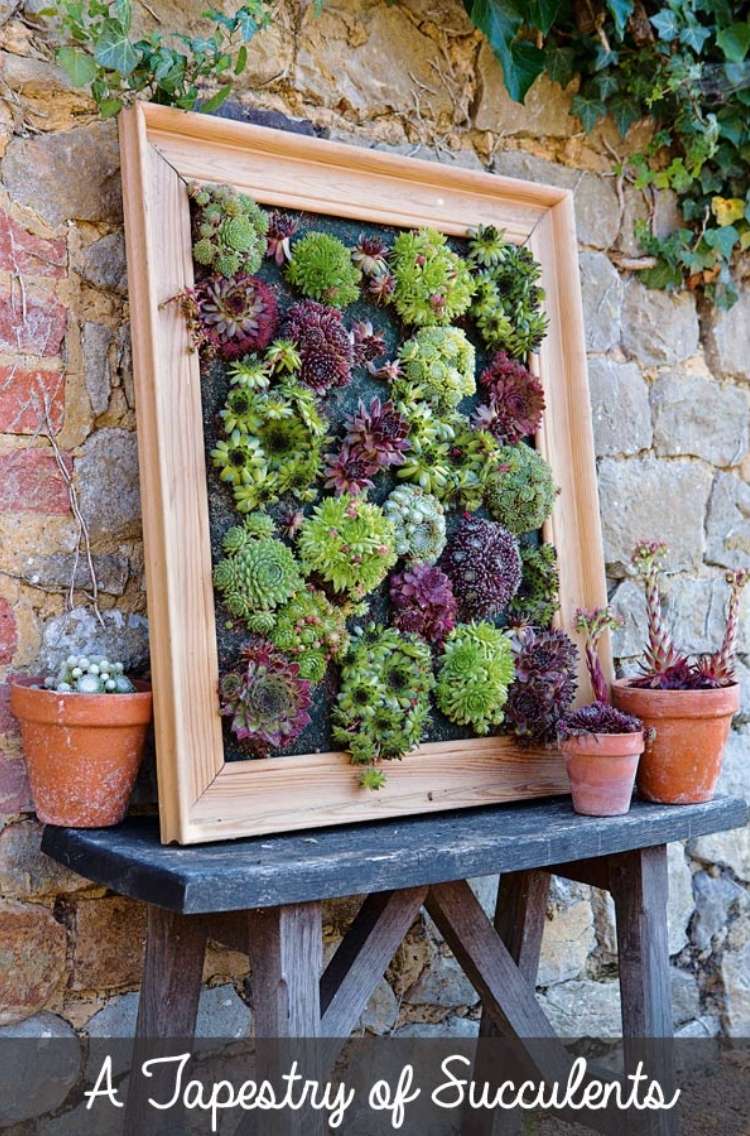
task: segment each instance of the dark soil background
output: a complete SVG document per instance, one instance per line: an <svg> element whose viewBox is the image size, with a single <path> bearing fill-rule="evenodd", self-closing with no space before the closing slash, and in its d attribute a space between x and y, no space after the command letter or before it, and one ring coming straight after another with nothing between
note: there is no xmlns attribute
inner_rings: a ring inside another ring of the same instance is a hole
<svg viewBox="0 0 750 1136"><path fill-rule="evenodd" d="M226 363L202 360L202 391L212 555L214 565L222 557L221 542L225 531L243 518L235 509L231 488L221 481L210 459L210 451L224 436L220 415L230 386ZM338 687L338 669L332 664L324 681L315 688L311 723L291 747L275 752L273 756L322 752L332 749L329 711ZM368 404L373 397L388 398L388 383L370 377L364 367L357 367L348 386L330 391L320 403L330 423L330 433L338 439L344 418L355 410L360 400ZM369 320L386 338L386 352L377 364L395 356L401 343L414 333L401 325L392 307L380 307L363 297L343 311L344 322L349 329L355 321ZM312 213L293 214L300 222L295 239L310 230L329 232L351 247L355 245L361 233L379 236L390 246L400 230ZM220 674L234 667L248 633L241 621L232 620L216 594L215 602ZM282 270L267 257L257 275L275 288L283 321L283 313L303 298L286 284ZM389 622L388 580L368 596L368 615L351 623ZM438 712L433 702L433 718L425 740L447 740L474 736L467 728L453 725ZM368 492L368 499L381 504L398 482L394 471L384 471L375 478L375 487ZM460 323L477 351L477 377L490 358L469 321ZM248 755L238 746L229 728L224 726L226 760L246 760ZM290 495L268 510L275 517L300 506ZM459 410L469 417L479 399L475 396L460 403ZM448 533L459 523L461 512L447 512ZM455 251L466 256L467 241L453 238L450 242ZM530 534L522 539L528 543L538 543L538 535ZM307 514L315 505L303 506Z"/></svg>

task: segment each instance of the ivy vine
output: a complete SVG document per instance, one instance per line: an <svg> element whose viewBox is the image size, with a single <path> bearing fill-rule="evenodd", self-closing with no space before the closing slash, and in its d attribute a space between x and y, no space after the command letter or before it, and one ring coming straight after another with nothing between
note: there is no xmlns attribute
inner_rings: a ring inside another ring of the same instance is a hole
<svg viewBox="0 0 750 1136"><path fill-rule="evenodd" d="M76 87L89 89L102 117L113 117L127 104L138 97L188 110L198 109L209 113L218 109L231 93L233 80L244 71L247 61L247 45L257 31L271 22L268 0L247 0L231 17L213 9L202 13L210 28L204 35L192 36L157 31L138 37L132 32L132 0L59 0L43 10L38 14L58 21L65 42L57 51L56 59ZM221 84L210 98L202 98L204 84Z"/></svg>
<svg viewBox="0 0 750 1136"><path fill-rule="evenodd" d="M719 0L668 0L667 5L635 0L462 0L471 20L485 35L501 65L507 91L520 103L543 72L564 88L576 77L580 85L571 106L588 133L609 114L624 138L633 124L647 117L654 125L648 147L618 164L615 173L643 191L670 189L677 195L682 224L666 237L657 235L646 221L636 221L635 232L644 252L639 272L648 287L698 289L719 306L728 308L737 300L739 283L750 271L750 4ZM138 38L132 33L132 0L59 0L39 14L58 19L65 41L56 56L75 86L89 88L103 117L114 115L136 96L186 109L215 111L231 93L233 81L246 68L248 43L258 29L270 23L270 0L247 0L231 17L213 9L203 13L210 29L203 37L156 32ZM205 84L220 85L210 98L201 98ZM318 12L324 0L314 0Z"/></svg>
<svg viewBox="0 0 750 1136"><path fill-rule="evenodd" d="M640 278L651 287L672 289L685 286L702 292L720 307L729 308L737 299L739 281L750 272L747 253L750 243L750 4L719 0L668 0L667 5L633 0L586 0L573 4L565 0L463 0L472 22L484 33L502 67L506 87L512 98L521 103L538 76L544 73L565 88L577 76L581 81L571 107L588 133L609 114L623 137L636 121L649 117L655 126L647 148L618 165L616 172L643 191L669 189L676 194L683 223L665 238L655 235L646 221L636 222L635 233L646 255Z"/></svg>

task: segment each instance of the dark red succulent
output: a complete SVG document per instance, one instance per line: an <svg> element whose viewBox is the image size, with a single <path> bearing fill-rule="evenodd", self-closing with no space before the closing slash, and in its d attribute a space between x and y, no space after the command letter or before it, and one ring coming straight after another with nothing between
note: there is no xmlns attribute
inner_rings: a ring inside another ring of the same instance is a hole
<svg viewBox="0 0 750 1136"><path fill-rule="evenodd" d="M369 279L368 287L368 291L374 302L381 305L389 302L394 291L396 283L395 276L386 270L378 272Z"/></svg>
<svg viewBox="0 0 750 1136"><path fill-rule="evenodd" d="M515 678L510 688L504 716L511 731L521 740L546 744L555 741L559 722L570 708L576 691L576 671L579 651L566 633L559 629L539 630L527 626L517 629L513 638L515 661Z"/></svg>
<svg viewBox="0 0 750 1136"><path fill-rule="evenodd" d="M478 380L489 401L477 410L474 423L481 428L490 430L496 438L511 445L536 432L541 422L545 406L543 389L538 379L520 362L503 351L498 351Z"/></svg>
<svg viewBox="0 0 750 1136"><path fill-rule="evenodd" d="M385 352L385 337L380 331L376 331L370 321L357 321L352 325L351 336L354 353L354 360L357 365L370 364Z"/></svg>
<svg viewBox="0 0 750 1136"><path fill-rule="evenodd" d="M346 493L355 495L373 486L372 478L378 471L378 466L366 460L345 443L338 453L326 454L325 487L334 490L337 495Z"/></svg>
<svg viewBox="0 0 750 1136"><path fill-rule="evenodd" d="M643 727L641 720L620 710L606 702L596 701L567 714L558 724L558 736L561 740L578 735L634 733L640 732Z"/></svg>
<svg viewBox="0 0 750 1136"><path fill-rule="evenodd" d="M291 251L290 242L298 227L300 221L291 215L275 211L268 216L269 225L266 237L267 241L266 256L275 260L276 264L281 266L291 258Z"/></svg>
<svg viewBox="0 0 750 1136"><path fill-rule="evenodd" d="M241 275L232 279L216 276L207 277L194 288L182 294L180 298L194 345L228 361L265 348L272 340L278 326L278 306L274 290L257 276Z"/></svg>
<svg viewBox="0 0 750 1136"><path fill-rule="evenodd" d="M333 387L342 387L349 381L354 360L354 350L352 342L338 309L328 307L313 300L305 300L292 306L289 310L282 328L282 336L294 343L301 357L299 379L320 394Z"/></svg>
<svg viewBox="0 0 750 1136"><path fill-rule="evenodd" d="M380 237L361 234L352 252L352 260L366 276L374 276L386 271L387 263L390 253L390 249Z"/></svg>
<svg viewBox="0 0 750 1136"><path fill-rule="evenodd" d="M266 757L270 749L282 747L295 740L310 721L309 709L312 699L310 682L300 677L299 666L266 640L258 639L249 642L243 649L243 662L239 668L224 675L221 685L221 713L231 719L231 728L238 740L244 743L249 751L260 757Z"/></svg>
<svg viewBox="0 0 750 1136"><path fill-rule="evenodd" d="M393 574L390 579L390 598L392 606L392 622L395 627L404 632L414 632L430 643L441 644L456 624L457 605L450 580L442 570L432 565L420 563L399 574Z"/></svg>
<svg viewBox="0 0 750 1136"><path fill-rule="evenodd" d="M481 619L499 614L506 608L520 586L521 578L521 559L517 539L500 524L466 513L443 553L439 563L450 579L459 604L459 613L462 620Z"/></svg>
<svg viewBox="0 0 750 1136"><path fill-rule="evenodd" d="M361 459L380 469L402 464L404 451L408 449L408 436L409 426L390 399L383 403L377 397L372 399L368 408L360 401L356 412L345 419L345 445Z"/></svg>

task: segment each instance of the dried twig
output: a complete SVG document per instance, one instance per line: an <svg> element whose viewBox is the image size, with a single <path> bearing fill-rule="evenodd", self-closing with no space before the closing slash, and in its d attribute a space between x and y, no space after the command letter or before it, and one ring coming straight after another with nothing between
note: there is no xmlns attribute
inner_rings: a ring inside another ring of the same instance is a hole
<svg viewBox="0 0 750 1136"><path fill-rule="evenodd" d="M91 585L90 601L95 615L100 625L104 627L104 621L98 604L99 590L91 548L90 536L86 522L80 509L77 491L71 474L55 437L51 418L49 398L45 391L43 398L45 431L52 450L59 473L66 486L71 510L78 528L76 546L68 593L69 610L75 606L75 580L82 550L86 559Z"/></svg>

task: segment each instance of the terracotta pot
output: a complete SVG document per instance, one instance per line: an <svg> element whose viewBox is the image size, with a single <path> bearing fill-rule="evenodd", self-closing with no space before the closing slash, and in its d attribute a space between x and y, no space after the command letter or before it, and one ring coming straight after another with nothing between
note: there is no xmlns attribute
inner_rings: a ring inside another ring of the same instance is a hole
<svg viewBox="0 0 750 1136"><path fill-rule="evenodd" d="M713 798L721 767L724 748L729 734L732 718L741 704L738 684L712 690L652 690L631 687L629 679L620 679L612 685L612 699L616 707L641 719L645 728L652 728L654 736L647 741L638 776L638 790L649 801L667 804L689 804L705 802Z"/></svg>
<svg viewBox="0 0 750 1136"><path fill-rule="evenodd" d="M588 734L571 737L562 742L560 747L565 756L574 810L579 814L593 816L610 816L623 815L629 811L639 759L644 747L643 732L613 734Z"/></svg>
<svg viewBox="0 0 750 1136"><path fill-rule="evenodd" d="M123 819L142 758L145 740L152 713L152 695L147 683L136 683L137 691L131 694L100 694L60 693L15 682L11 688L11 710L20 722L23 747L36 813L43 822L56 825L83 828L113 826Z"/></svg>

